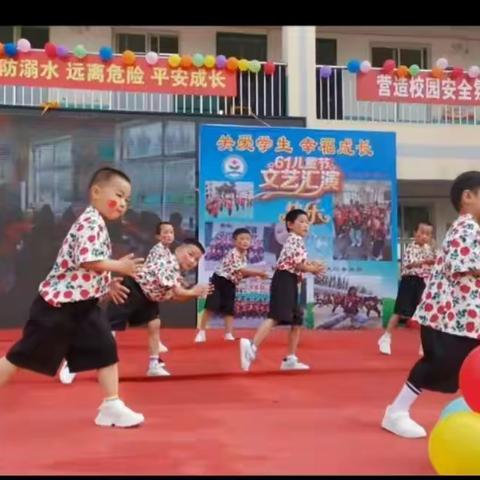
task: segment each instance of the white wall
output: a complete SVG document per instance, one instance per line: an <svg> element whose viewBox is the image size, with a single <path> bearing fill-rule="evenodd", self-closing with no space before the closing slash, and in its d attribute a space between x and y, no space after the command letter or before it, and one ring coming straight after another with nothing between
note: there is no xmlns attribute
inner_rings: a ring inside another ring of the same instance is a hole
<svg viewBox="0 0 480 480"><path fill-rule="evenodd" d="M374 33L348 33L348 31L355 31L355 27L317 27L317 38L337 38L337 65L345 65L351 59L356 58L360 60L371 60L371 44L375 42L399 45L416 45L429 48L430 58L432 62L441 57L446 57L452 65L468 67L472 64L478 64L480 57L480 30L477 38L465 38L460 35L442 34L443 29L429 29L429 34L415 36L406 34L399 35L391 34L387 35Z"/></svg>
<svg viewBox="0 0 480 480"><path fill-rule="evenodd" d="M191 54L198 52L205 54L218 54L222 52L216 52L216 32L233 32L249 34L262 34L267 35L267 52L268 60L280 62L282 57L282 50L281 27L225 27L221 26L215 27L188 27L176 26L126 27L99 26L93 27L52 26L50 36L52 42L72 48L78 44L83 44L88 51L95 52L102 46L112 46L115 32L136 33L150 33L157 32L178 34L180 53Z"/></svg>
<svg viewBox="0 0 480 480"><path fill-rule="evenodd" d="M72 26L52 26L50 29L50 40L57 45L63 45L72 49L79 44L83 44L87 51L92 52L97 52L100 47L105 46L110 46L112 42L112 28L109 26L96 26L92 27Z"/></svg>

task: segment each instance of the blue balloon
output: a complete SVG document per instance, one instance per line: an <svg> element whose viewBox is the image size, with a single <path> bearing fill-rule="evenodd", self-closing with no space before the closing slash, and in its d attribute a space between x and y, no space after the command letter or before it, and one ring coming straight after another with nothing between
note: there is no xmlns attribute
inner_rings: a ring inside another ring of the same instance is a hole
<svg viewBox="0 0 480 480"><path fill-rule="evenodd" d="M471 412L472 411L468 405L465 401L463 397L459 397L448 404L442 411L440 416L440 420L451 414L460 412L467 411Z"/></svg>
<svg viewBox="0 0 480 480"><path fill-rule="evenodd" d="M111 61L113 58L113 51L111 47L107 47L103 46L105 47L101 47L99 51L99 55L102 61Z"/></svg>
<svg viewBox="0 0 480 480"><path fill-rule="evenodd" d="M13 43L6 43L4 46L4 50L5 54L9 57L15 57L17 54L18 53L16 45Z"/></svg>
<svg viewBox="0 0 480 480"><path fill-rule="evenodd" d="M347 70L351 73L358 73L360 70L360 61L355 59L351 59L347 64Z"/></svg>

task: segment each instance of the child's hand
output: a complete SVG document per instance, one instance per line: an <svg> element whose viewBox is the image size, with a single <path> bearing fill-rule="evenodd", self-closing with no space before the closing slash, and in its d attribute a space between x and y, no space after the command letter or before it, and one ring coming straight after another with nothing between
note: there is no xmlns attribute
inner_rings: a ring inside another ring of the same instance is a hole
<svg viewBox="0 0 480 480"><path fill-rule="evenodd" d="M208 294L212 293L215 287L211 284L206 285L204 284L196 284L192 289L193 294L197 297L204 298L206 298Z"/></svg>
<svg viewBox="0 0 480 480"><path fill-rule="evenodd" d="M133 277L140 270L143 265L144 259L142 258L134 257L134 254L129 254L118 260L118 273L128 276Z"/></svg>
<svg viewBox="0 0 480 480"><path fill-rule="evenodd" d="M269 279L270 277L268 273L269 272L263 271L261 271L258 273L258 277L262 279Z"/></svg>
<svg viewBox="0 0 480 480"><path fill-rule="evenodd" d="M317 261L313 261L310 263L313 270L313 273L317 275L322 275L326 273L327 267L323 262Z"/></svg>
<svg viewBox="0 0 480 480"><path fill-rule="evenodd" d="M123 277L116 277L112 279L109 288L109 292L108 294L114 303L118 305L124 303L128 297L130 290L122 284Z"/></svg>

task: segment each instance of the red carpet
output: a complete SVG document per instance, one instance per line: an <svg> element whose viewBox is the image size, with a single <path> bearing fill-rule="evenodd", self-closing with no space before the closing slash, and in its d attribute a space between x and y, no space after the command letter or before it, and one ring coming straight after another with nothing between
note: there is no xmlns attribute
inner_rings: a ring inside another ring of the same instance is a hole
<svg viewBox="0 0 480 480"><path fill-rule="evenodd" d="M146 331L132 329L118 338L121 361L121 395L128 405L145 415L147 421L140 428L124 430L96 427L92 422L101 399L94 373L80 374L72 385L65 386L52 379L27 372L18 374L11 384L0 390L0 474L70 475L75 474L224 474L433 474L428 460L427 440L406 440L382 431L379 424L386 405L398 391L418 351L418 330L399 330L394 339L394 357L383 357L377 351L378 331L356 332L304 332L299 357L313 367L309 372L279 372L278 367L285 350L286 332L278 329L266 342L251 373L240 372L238 345L224 343L221 331L210 331L207 344L193 345L194 332L187 330L165 330L161 338L171 349L164 357L173 377L146 379ZM414 407L413 416L428 429L432 428L442 408L453 397L426 392ZM18 332L0 331L0 354L4 353Z"/></svg>

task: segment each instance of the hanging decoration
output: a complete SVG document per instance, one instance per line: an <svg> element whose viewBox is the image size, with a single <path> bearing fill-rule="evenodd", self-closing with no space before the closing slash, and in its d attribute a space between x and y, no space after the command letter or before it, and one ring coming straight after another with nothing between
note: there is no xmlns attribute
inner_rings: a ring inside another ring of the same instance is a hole
<svg viewBox="0 0 480 480"><path fill-rule="evenodd" d="M153 51L149 51L145 56L145 60L148 65L152 66L157 64L159 59L159 55L155 52Z"/></svg>
<svg viewBox="0 0 480 480"><path fill-rule="evenodd" d="M22 53L26 53L30 52L31 48L31 43L27 40L28 39L22 38L17 41L17 47L18 51Z"/></svg>
<svg viewBox="0 0 480 480"><path fill-rule="evenodd" d="M386 59L382 67L382 73L388 74L392 74L396 67L396 62L392 59L388 59L387 61Z"/></svg>
<svg viewBox="0 0 480 480"><path fill-rule="evenodd" d="M332 68L329 66L321 66L319 72L320 78L325 79L329 78L332 74Z"/></svg>
<svg viewBox="0 0 480 480"><path fill-rule="evenodd" d="M44 50L47 56L47 57L52 58L52 59L57 57L57 48L55 44L51 42L47 42L44 47Z"/></svg>
<svg viewBox="0 0 480 480"><path fill-rule="evenodd" d="M268 61L264 64L264 71L265 75L271 76L274 75L274 74L276 70L276 66L274 62Z"/></svg>
<svg viewBox="0 0 480 480"><path fill-rule="evenodd" d="M99 49L99 55L102 61L105 62L110 62L113 58L113 52L112 48L107 46L104 46Z"/></svg>
<svg viewBox="0 0 480 480"><path fill-rule="evenodd" d="M359 72L360 70L360 61L356 59L351 59L347 64L347 69L349 73L355 74Z"/></svg>

